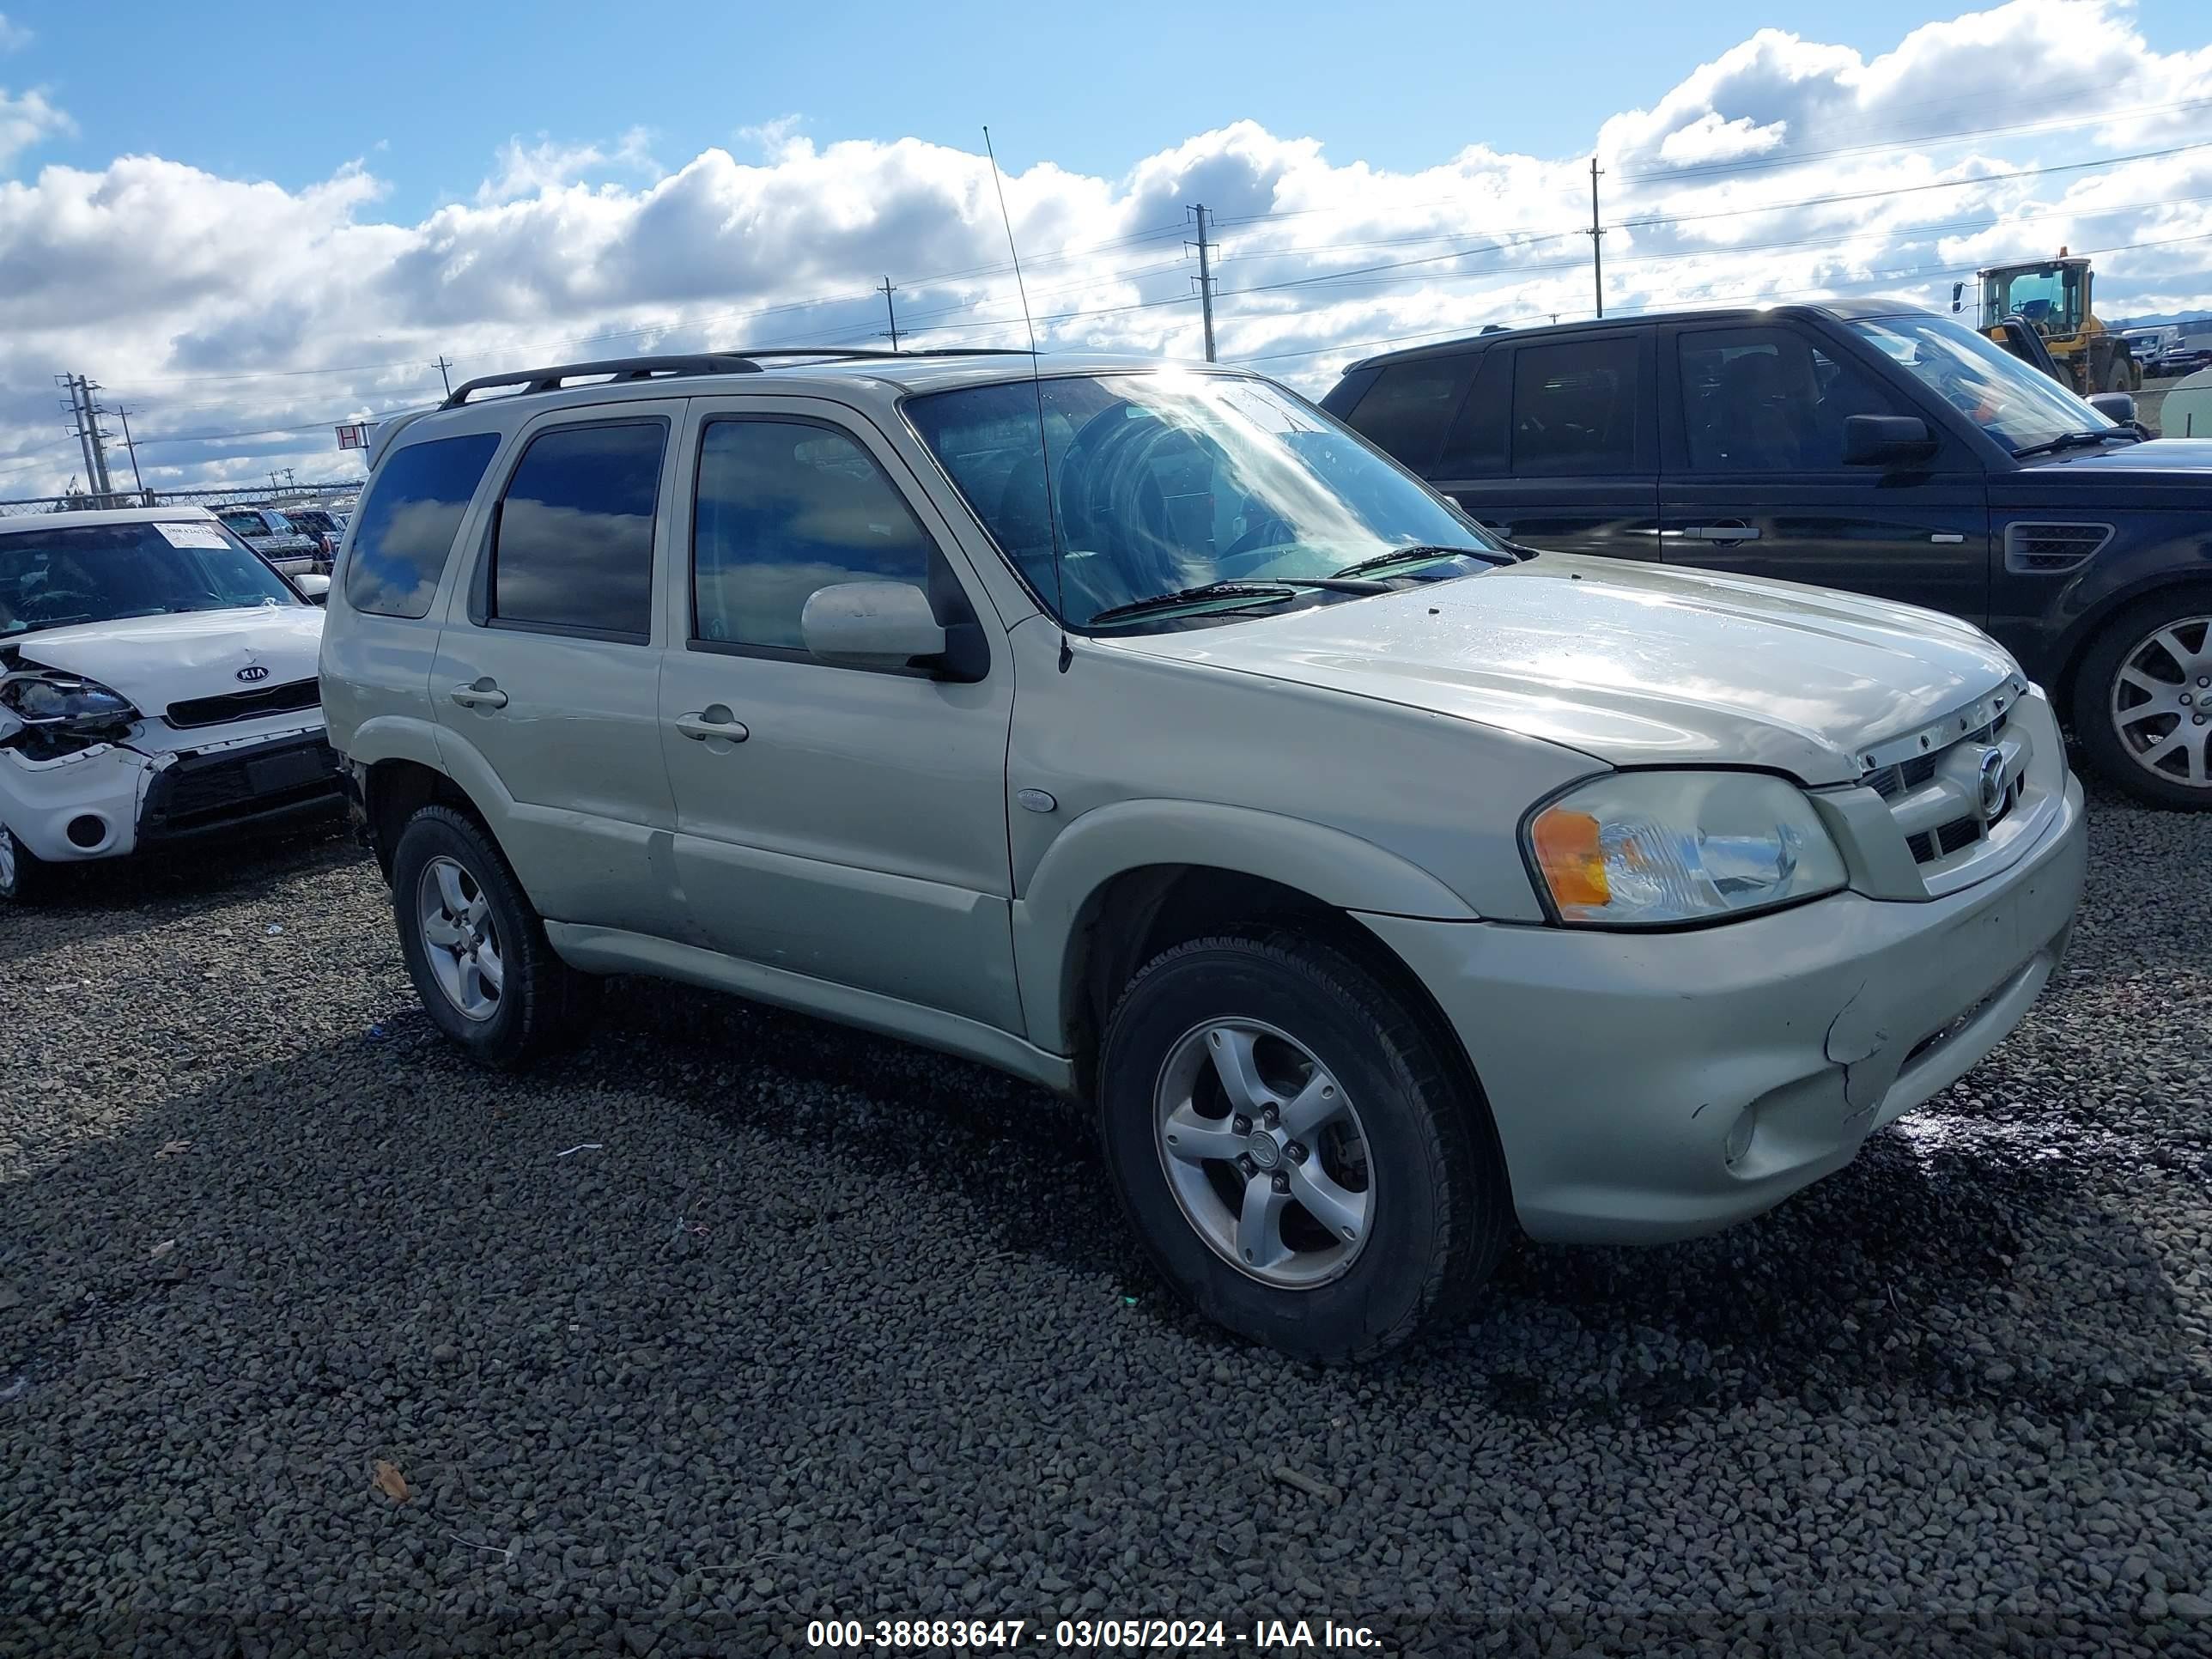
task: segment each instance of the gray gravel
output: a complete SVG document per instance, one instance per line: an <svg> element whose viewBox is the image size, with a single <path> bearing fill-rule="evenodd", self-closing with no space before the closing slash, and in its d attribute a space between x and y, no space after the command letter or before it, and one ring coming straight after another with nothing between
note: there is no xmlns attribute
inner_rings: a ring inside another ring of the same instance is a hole
<svg viewBox="0 0 2212 1659"><path fill-rule="evenodd" d="M798 1648L808 1617L1158 1615L1358 1619L1413 1651L2212 1652L2212 1132L2205 1115L2212 823L2098 798L2090 902L2061 983L1997 1055L1839 1175L1758 1224L1666 1250L1516 1250L1474 1326L1376 1370L1320 1373L1234 1344L1173 1304L1124 1237L1085 1127L1046 1097L969 1066L696 992L626 982L580 1054L526 1079L479 1073L440 1046L405 981L374 867L331 839L84 886L0 933L0 1650L285 1653L380 1641L389 1651L761 1652ZM380 1462L404 1478L404 1504L377 1490Z"/></svg>

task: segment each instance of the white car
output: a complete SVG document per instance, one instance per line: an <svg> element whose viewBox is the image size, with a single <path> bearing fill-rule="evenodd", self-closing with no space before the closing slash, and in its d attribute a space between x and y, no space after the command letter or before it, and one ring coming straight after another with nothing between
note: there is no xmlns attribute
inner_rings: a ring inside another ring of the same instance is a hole
<svg viewBox="0 0 2212 1659"><path fill-rule="evenodd" d="M289 583L202 508L167 507L0 518L0 902L32 896L52 865L123 857L147 848L285 823L341 807L340 780L325 733L316 672L323 613L307 599L326 589L328 578L303 576Z"/></svg>

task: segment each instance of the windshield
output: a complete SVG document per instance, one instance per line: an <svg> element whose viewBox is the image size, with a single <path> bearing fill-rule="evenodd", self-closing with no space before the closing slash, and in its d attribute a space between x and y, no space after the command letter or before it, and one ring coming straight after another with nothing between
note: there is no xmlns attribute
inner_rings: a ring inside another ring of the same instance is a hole
<svg viewBox="0 0 2212 1659"><path fill-rule="evenodd" d="M995 384L918 397L905 405L916 430L1042 603L1079 628L1114 608L1224 581L1265 583L1321 580L1397 548L1442 548L1443 562L1406 569L1406 575L1459 575L1475 567L1449 556L1456 549L1494 561L1498 544L1452 507L1330 419L1266 381L1168 370ZM1218 603L1249 606L1251 597L1231 593ZM1053 560L1055 524L1061 557L1056 580ZM1044 445L1040 444L1038 397L1044 402ZM1311 594L1316 602L1348 598L1341 592ZM1045 449L1052 458L1051 489L1046 489Z"/></svg>
<svg viewBox="0 0 2212 1659"><path fill-rule="evenodd" d="M175 522L98 525L15 532L0 530L0 639L47 628L155 615L303 603L268 564L208 520Z"/></svg>
<svg viewBox="0 0 2212 1659"><path fill-rule="evenodd" d="M1941 318L1921 314L1855 320L1849 325L1999 441L2016 452L2073 434L2119 430L2112 422L2047 376L2025 364L1981 334Z"/></svg>

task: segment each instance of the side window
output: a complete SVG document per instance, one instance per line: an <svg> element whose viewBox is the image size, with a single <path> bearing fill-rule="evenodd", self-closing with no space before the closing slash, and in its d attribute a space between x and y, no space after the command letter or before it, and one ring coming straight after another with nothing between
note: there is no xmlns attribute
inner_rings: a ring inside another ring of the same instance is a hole
<svg viewBox="0 0 2212 1659"><path fill-rule="evenodd" d="M1426 472L1439 453L1446 430L1474 374L1475 358L1463 355L1419 359L1387 366L1349 414L1346 423L1408 468Z"/></svg>
<svg viewBox="0 0 2212 1659"><path fill-rule="evenodd" d="M361 522L347 561L343 580L349 605L361 612L417 619L426 615L451 553L463 515L498 446L498 435L487 433L412 444L386 457L358 509Z"/></svg>
<svg viewBox="0 0 2212 1659"><path fill-rule="evenodd" d="M653 532L666 436L665 422L657 419L551 428L531 440L501 500L493 550L489 612L489 620L644 643L651 632Z"/></svg>
<svg viewBox="0 0 2212 1659"><path fill-rule="evenodd" d="M904 500L865 449L851 438L821 425L775 418L737 418L710 422L701 441L693 544L694 635L703 641L803 653L801 614L808 599L823 586L857 580L904 580L930 588L933 546Z"/></svg>
<svg viewBox="0 0 2212 1659"><path fill-rule="evenodd" d="M1540 477L1625 472L1635 467L1639 342L1634 336L1522 347L1516 352L1513 403L1512 467L1516 475Z"/></svg>
<svg viewBox="0 0 2212 1659"><path fill-rule="evenodd" d="M1485 352L1473 385L1451 425L1431 476L1440 479L1471 479L1505 473L1509 465L1510 362L1512 354L1504 349Z"/></svg>
<svg viewBox="0 0 2212 1659"><path fill-rule="evenodd" d="M1856 367L1839 362L1792 331L1773 327L1686 332L1678 339L1679 374L1689 465L1693 471L1719 473L1793 472L1841 467L1844 421L1851 415L1899 413L1899 406L1877 383Z"/></svg>

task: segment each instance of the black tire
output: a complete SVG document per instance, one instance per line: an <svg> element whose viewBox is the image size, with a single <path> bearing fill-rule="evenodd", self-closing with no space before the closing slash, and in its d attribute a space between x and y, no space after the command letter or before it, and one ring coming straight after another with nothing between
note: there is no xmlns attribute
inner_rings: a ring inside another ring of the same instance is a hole
<svg viewBox="0 0 2212 1659"><path fill-rule="evenodd" d="M2095 770L2121 790L2145 804L2185 810L2212 810L2212 785L2192 786L2184 778L2157 775L2136 759L2116 724L2112 705L2120 670L2159 628L2192 618L2212 617L2212 586L2193 586L2164 589L2126 607L2103 627L2083 659L2075 681L2072 712L2073 727ZM2188 692L2201 704L2212 689L2191 686ZM2206 707L2204 733L2212 738L2212 707ZM2212 632L2204 640L2212 647Z"/></svg>
<svg viewBox="0 0 2212 1659"><path fill-rule="evenodd" d="M1336 950L1293 933L1259 938L1214 937L1188 942L1158 956L1132 979L1109 1019L1102 1051L1097 1103L1106 1163L1137 1235L1162 1275L1203 1315L1244 1337L1314 1362L1356 1362L1373 1358L1463 1314L1503 1252L1513 1217L1505 1168L1486 1107L1431 1025L1367 969ZM1218 1252L1188 1217L1168 1177L1155 1125L1155 1093L1177 1044L1209 1019L1263 1019L1310 1049L1356 1102L1375 1200L1368 1239L1334 1279L1295 1290L1262 1283Z"/></svg>
<svg viewBox="0 0 2212 1659"><path fill-rule="evenodd" d="M2111 367L2106 390L2110 392L2131 394L2138 389L2130 366L2130 359L2125 356L2115 356Z"/></svg>
<svg viewBox="0 0 2212 1659"><path fill-rule="evenodd" d="M570 968L553 952L541 920L525 896L507 861L480 823L452 807L428 805L408 819L394 850L392 874L394 915L407 967L426 1012L448 1038L484 1065L516 1069L580 1037L596 1000L597 981ZM504 965L503 981L495 1011L484 1018L471 1018L449 996L432 970L416 900L424 872L439 857L459 864L487 902Z"/></svg>
<svg viewBox="0 0 2212 1659"><path fill-rule="evenodd" d="M52 888L53 866L33 854L3 824L0 824L0 838L5 838L5 853L10 856L0 857L0 904L33 904L42 899Z"/></svg>

